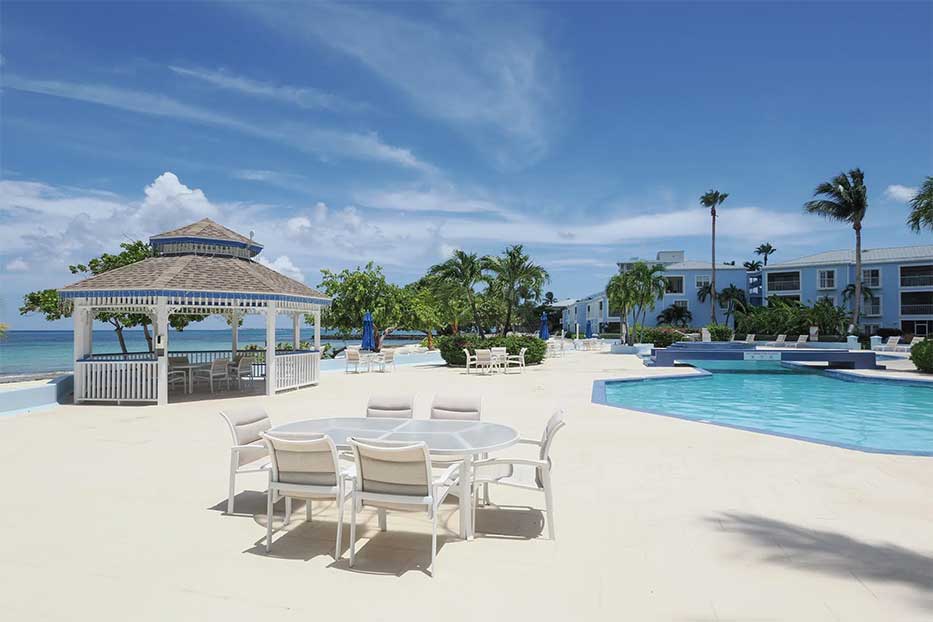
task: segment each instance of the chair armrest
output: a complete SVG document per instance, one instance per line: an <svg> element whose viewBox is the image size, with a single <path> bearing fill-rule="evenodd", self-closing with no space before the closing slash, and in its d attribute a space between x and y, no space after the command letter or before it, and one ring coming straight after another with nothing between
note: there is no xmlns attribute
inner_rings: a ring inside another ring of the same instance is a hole
<svg viewBox="0 0 933 622"><path fill-rule="evenodd" d="M542 446L542 441L534 439L521 438L517 440L517 444L529 444L537 446Z"/></svg>
<svg viewBox="0 0 933 622"><path fill-rule="evenodd" d="M548 462L543 460L538 460L514 458L496 458L477 461L474 462L474 467L478 468L480 467L500 464L523 465L544 468L549 468Z"/></svg>
<svg viewBox="0 0 933 622"><path fill-rule="evenodd" d="M462 463L459 462L449 465L446 470L431 483L435 487L454 484L456 480L453 475L459 475L460 467Z"/></svg>

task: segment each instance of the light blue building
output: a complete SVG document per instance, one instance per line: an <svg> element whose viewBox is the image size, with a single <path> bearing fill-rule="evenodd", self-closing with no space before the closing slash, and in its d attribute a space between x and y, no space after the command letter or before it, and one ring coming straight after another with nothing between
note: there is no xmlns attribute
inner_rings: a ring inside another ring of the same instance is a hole
<svg viewBox="0 0 933 622"><path fill-rule="evenodd" d="M882 328L897 328L908 334L922 336L933 334L933 245L872 249L862 249L862 284L871 291L872 299L863 303L860 324L863 330L871 334ZM855 284L854 250L835 250L770 265L763 269L763 297L776 296L798 300L810 305L823 298L851 309L852 300L844 295L847 286Z"/></svg>

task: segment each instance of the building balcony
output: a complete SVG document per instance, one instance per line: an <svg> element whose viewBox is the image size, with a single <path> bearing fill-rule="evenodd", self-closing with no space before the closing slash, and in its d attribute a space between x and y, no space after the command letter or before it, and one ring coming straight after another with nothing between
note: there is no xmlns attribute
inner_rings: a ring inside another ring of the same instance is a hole
<svg viewBox="0 0 933 622"><path fill-rule="evenodd" d="M914 315L933 315L933 304L905 304L901 306L901 316Z"/></svg>
<svg viewBox="0 0 933 622"><path fill-rule="evenodd" d="M901 275L901 287L933 287L933 275Z"/></svg>

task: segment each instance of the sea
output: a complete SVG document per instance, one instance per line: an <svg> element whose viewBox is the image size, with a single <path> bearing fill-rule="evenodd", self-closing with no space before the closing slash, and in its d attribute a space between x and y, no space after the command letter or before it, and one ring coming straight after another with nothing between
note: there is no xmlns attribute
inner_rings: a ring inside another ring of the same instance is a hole
<svg viewBox="0 0 933 622"><path fill-rule="evenodd" d="M11 330L0 341L0 377L39 374L73 370L73 332L69 330ZM187 329L180 332L172 330L169 335L169 351L224 350L231 347L232 335L230 330L211 330ZM115 331L106 329L93 330L93 352L97 354L120 353L121 349ZM238 333L238 348L243 348L252 344L265 347L265 328L251 329L241 328ZM142 330L123 330L128 352L144 352L149 350ZM394 334L388 344L394 346L420 342L421 334ZM341 348L349 344L359 344L359 339L342 340L322 331L321 344L331 343L333 347ZM276 342L291 343L293 336L291 327L276 330ZM313 341L313 328L301 330L301 340Z"/></svg>

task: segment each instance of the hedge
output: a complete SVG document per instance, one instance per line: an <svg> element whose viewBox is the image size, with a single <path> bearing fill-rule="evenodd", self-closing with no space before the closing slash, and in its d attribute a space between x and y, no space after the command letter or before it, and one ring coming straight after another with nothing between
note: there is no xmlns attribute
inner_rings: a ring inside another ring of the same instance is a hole
<svg viewBox="0 0 933 622"><path fill-rule="evenodd" d="M710 333L710 337L712 341L730 341L733 337L733 330L729 327L725 325L711 324L706 327Z"/></svg>
<svg viewBox="0 0 933 622"><path fill-rule="evenodd" d="M676 330L672 328L656 327L637 327L635 331L638 343L651 343L656 347L668 347L675 342L685 340L686 338L682 331Z"/></svg>
<svg viewBox="0 0 933 622"><path fill-rule="evenodd" d="M933 340L927 339L911 347L910 358L919 371L926 373L933 373Z"/></svg>
<svg viewBox="0 0 933 622"><path fill-rule="evenodd" d="M435 343L442 357L448 365L457 366L465 366L464 348L473 351L477 349L486 349L494 347L506 347L508 354L519 354L522 347L527 348L525 359L526 364L538 364L543 360L546 352L546 343L537 337L512 335L491 337L484 339L476 335L468 334L462 335L444 336L436 338Z"/></svg>

